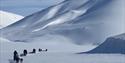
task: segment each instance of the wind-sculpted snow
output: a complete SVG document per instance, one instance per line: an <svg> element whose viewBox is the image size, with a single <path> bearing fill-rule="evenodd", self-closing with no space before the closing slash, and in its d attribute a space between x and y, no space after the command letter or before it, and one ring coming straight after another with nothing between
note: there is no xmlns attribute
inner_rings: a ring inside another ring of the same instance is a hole
<svg viewBox="0 0 125 63"><path fill-rule="evenodd" d="M124 29L124 20L125 14L124 9L125 11L124 4L125 4L123 1L125 0L65 0L63 2L53 6L47 8L43 10L28 16L21 20L1 30L0 31L3 37L13 41L30 41L33 39L39 39L36 37L41 37L47 35L45 34L55 35L59 35L63 36L67 38L73 42L77 44L99 42L103 42L107 37L125 32ZM57 38L58 40L58 37Z"/></svg>

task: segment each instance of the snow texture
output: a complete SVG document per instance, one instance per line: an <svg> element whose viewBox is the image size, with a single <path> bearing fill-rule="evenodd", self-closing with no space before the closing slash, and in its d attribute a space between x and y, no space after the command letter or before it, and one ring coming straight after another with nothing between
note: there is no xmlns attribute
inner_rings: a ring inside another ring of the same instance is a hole
<svg viewBox="0 0 125 63"><path fill-rule="evenodd" d="M2 28L12 24L17 21L22 19L24 17L22 16L8 12L2 11L0 9L0 28Z"/></svg>
<svg viewBox="0 0 125 63"><path fill-rule="evenodd" d="M65 41L65 43L63 42L58 43L60 42L58 41L54 43L53 42L51 39L49 42L42 43L44 42L38 42L26 43L18 42L4 41L7 39L0 39L1 42L0 43L1 47L0 45L0 63L11 63L12 61L13 55L13 51L16 50L17 50L20 55L22 53L25 48L26 50L27 48L28 52L32 51L33 48L37 49L39 48L46 49L47 47L48 51L49 52L38 52L38 50L36 54L29 54L25 57L21 57L24 59L23 63L50 63L50 62L53 63L125 63L125 59L124 61L125 56L122 54L74 54L81 51L85 51L84 52L92 49L98 46L90 45L81 45L83 46L76 45L72 43L69 43ZM114 60L115 59L117 60Z"/></svg>
<svg viewBox="0 0 125 63"><path fill-rule="evenodd" d="M12 41L29 42L35 39L48 35L60 35L65 37L72 41L71 42L78 44L90 43L94 43L98 42L98 43L102 42L108 37L119 34L124 33L124 20L125 14L124 9L125 11L124 4L124 0L66 0L54 6L51 6L41 11L40 11L28 16L21 20L0 30L1 35L5 38Z"/></svg>

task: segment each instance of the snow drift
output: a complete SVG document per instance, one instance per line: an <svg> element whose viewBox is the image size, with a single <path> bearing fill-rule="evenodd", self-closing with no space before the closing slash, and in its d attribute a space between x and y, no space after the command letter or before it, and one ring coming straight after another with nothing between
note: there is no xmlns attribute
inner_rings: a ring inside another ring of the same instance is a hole
<svg viewBox="0 0 125 63"><path fill-rule="evenodd" d="M125 33L114 37L107 38L104 42L105 43L103 43L94 49L86 53L124 53L125 55Z"/></svg>
<svg viewBox="0 0 125 63"><path fill-rule="evenodd" d="M0 29L9 25L23 18L23 16L22 16L8 12L2 11L0 9Z"/></svg>
<svg viewBox="0 0 125 63"><path fill-rule="evenodd" d="M2 37L9 39L7 40L16 41L24 41L22 42L31 41L34 39L38 39L38 37L41 37L46 35L59 35L63 36L67 38L73 42L77 44L90 43L99 42L103 42L105 38L106 38L113 35L119 34L124 32L124 19L125 15L124 10L125 10L124 5L124 0L66 0L54 6L51 6L43 10L28 16L21 20L9 26L4 28L1 30L0 31L2 35ZM58 37L57 38L58 40Z"/></svg>

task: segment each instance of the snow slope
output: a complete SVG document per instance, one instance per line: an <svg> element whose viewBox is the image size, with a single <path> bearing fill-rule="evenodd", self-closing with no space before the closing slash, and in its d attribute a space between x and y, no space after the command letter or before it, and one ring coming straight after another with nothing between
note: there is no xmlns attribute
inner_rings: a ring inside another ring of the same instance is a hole
<svg viewBox="0 0 125 63"><path fill-rule="evenodd" d="M17 15L9 12L1 11L0 9L0 28L2 28L12 24L13 23L23 18L23 16Z"/></svg>
<svg viewBox="0 0 125 63"><path fill-rule="evenodd" d="M89 51L89 52L86 53L125 53L125 38L124 40L125 36L125 33L114 37L107 38L104 42L105 43L103 43L94 49Z"/></svg>
<svg viewBox="0 0 125 63"><path fill-rule="evenodd" d="M65 55L68 59L67 55L70 56L70 54L74 54L73 55L77 52L80 51L78 52L85 50L83 51L87 51L95 47L94 45L86 45L82 46L76 45L72 43L71 43L67 40L61 39L63 40L59 40L55 38L49 39L48 41L42 42L40 41L42 40L39 40L36 42L37 41L29 43L17 42L6 41L6 40L1 38L0 41L0 63L10 63L9 60L12 59L13 55L13 51L16 50L17 50L20 55L22 53L24 49L27 49L29 53L30 52L31 52L33 48L35 48L37 53L35 54L30 55L30 54L27 56L22 58L24 58L24 62L22 63L41 63L41 58L43 62L44 60L45 62L43 63L50 63L50 62L49 60L53 57L53 59L57 59L60 58L56 56L60 55L58 56L62 55L61 56ZM48 49L48 52L41 52L41 53L39 56L38 50L39 48L46 49ZM62 57L62 59L65 59L65 57ZM60 61L57 61L57 63L60 63ZM65 42L60 42L60 41L64 41ZM51 63L55 63L56 62L52 62ZM51 57L50 59L48 58ZM38 61L36 60L39 59ZM75 56L74 57L75 59ZM37 59L34 59L35 58Z"/></svg>
<svg viewBox="0 0 125 63"><path fill-rule="evenodd" d="M28 52L32 51L33 48L37 49L39 48L46 49L47 47L48 51L49 52L41 52L41 53L36 50L38 52L35 54L29 54L25 57L21 57L24 59L23 63L50 63L50 62L53 63L125 63L125 59L124 61L125 56L121 54L74 54L81 51L85 51L84 52L93 49L91 48L95 48L97 46L89 45L81 45L83 46L76 45L72 43L69 43L69 41L60 42L59 44L59 40L58 40L55 38L54 40L57 40L57 42L53 42L53 40L48 40L49 41L44 43L42 42L35 42L29 43L17 42L13 42L9 41L9 42L2 39L2 41L0 38L0 63L11 63L10 60L12 60L13 56L13 51L16 50L17 50L20 55L25 48L26 50L27 48ZM114 60L114 59L118 59L119 60ZM62 41L61 39L60 41Z"/></svg>
<svg viewBox="0 0 125 63"><path fill-rule="evenodd" d="M43 10L28 16L21 20L1 30L0 31L2 35L2 37L6 38L12 41L18 41L29 42L35 39L37 39L43 36L50 35L60 35L65 37L72 41L70 42L73 42L77 44L89 43L98 42L103 42L107 37L122 33L124 33L124 20L125 14L124 9L125 11L124 4L124 0L66 0L54 6L51 6Z"/></svg>

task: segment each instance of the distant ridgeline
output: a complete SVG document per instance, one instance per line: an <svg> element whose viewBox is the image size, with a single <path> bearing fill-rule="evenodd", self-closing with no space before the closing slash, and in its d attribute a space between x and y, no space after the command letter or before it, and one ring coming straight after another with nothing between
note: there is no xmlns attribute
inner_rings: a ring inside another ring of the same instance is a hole
<svg viewBox="0 0 125 63"><path fill-rule="evenodd" d="M85 53L120 53L125 54L125 33L114 37L107 38L105 42L104 40L104 43L103 43L94 49L87 52L82 52Z"/></svg>

